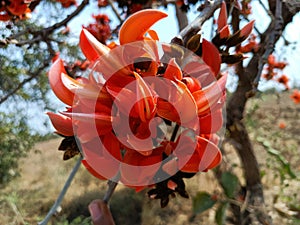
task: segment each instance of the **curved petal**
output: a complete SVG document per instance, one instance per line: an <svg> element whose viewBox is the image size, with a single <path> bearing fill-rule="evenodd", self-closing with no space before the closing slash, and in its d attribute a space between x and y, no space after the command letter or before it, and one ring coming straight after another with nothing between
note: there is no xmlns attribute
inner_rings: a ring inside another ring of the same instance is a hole
<svg viewBox="0 0 300 225"><path fill-rule="evenodd" d="M121 180L125 185L130 186L146 186L154 183L153 178L160 167L162 159L162 151L156 148L150 156L144 156L134 150L127 150L124 156L123 161L121 165Z"/></svg>
<svg viewBox="0 0 300 225"><path fill-rule="evenodd" d="M183 76L180 68L178 64L176 63L175 58L171 58L169 62L163 77L174 81L178 80L182 80Z"/></svg>
<svg viewBox="0 0 300 225"><path fill-rule="evenodd" d="M81 145L84 158L83 162L91 174L101 179L112 179L118 173L119 169L119 163L120 165L119 156L116 159L115 156L109 153L112 152L119 153L120 155L120 150L118 145L114 145L113 141L111 146L105 146L98 136L92 140L88 142Z"/></svg>
<svg viewBox="0 0 300 225"><path fill-rule="evenodd" d="M74 134L72 122L72 119L69 117L61 114L57 114L52 112L47 112L47 114L49 117L54 127L57 131L57 133L61 134L65 136L73 136Z"/></svg>
<svg viewBox="0 0 300 225"><path fill-rule="evenodd" d="M212 169L219 165L221 163L222 159L222 155L218 147L212 142L204 138L200 137L198 137L198 145L197 149L201 159L200 162L199 167L199 171L207 171L208 169Z"/></svg>
<svg viewBox="0 0 300 225"><path fill-rule="evenodd" d="M82 51L89 61L94 61L101 56L110 52L110 48L104 45L95 38L88 30L84 29L83 28L80 34L80 40L79 44Z"/></svg>
<svg viewBox="0 0 300 225"><path fill-rule="evenodd" d="M203 134L208 134L215 133L220 130L223 124L223 120L222 111L223 110L219 109L218 110L207 115L203 117L199 117L200 132L198 133Z"/></svg>
<svg viewBox="0 0 300 225"><path fill-rule="evenodd" d="M139 74L134 72L134 75L136 79L136 86L137 104L139 115L142 121L145 122L150 119L154 116L155 108L155 100L153 97L150 89L143 79L139 76Z"/></svg>
<svg viewBox="0 0 300 225"><path fill-rule="evenodd" d="M221 7L219 15L217 22L218 26L218 32L220 32L220 30L224 28L227 24L227 13L226 4L223 0Z"/></svg>
<svg viewBox="0 0 300 225"><path fill-rule="evenodd" d="M254 24L255 20L253 20L251 21L244 26L240 31L240 37L243 37L243 39L246 39L251 33L254 27Z"/></svg>
<svg viewBox="0 0 300 225"><path fill-rule="evenodd" d="M55 94L60 100L66 104L71 106L73 103L74 97L74 93L69 89L71 88L75 88L76 86L80 86L81 84L67 75L65 70L64 67L63 62L61 59L57 59L53 64L50 69L48 76L49 82L52 89Z"/></svg>
<svg viewBox="0 0 300 225"><path fill-rule="evenodd" d="M168 120L179 123L183 125L187 123L196 119L197 115L197 106L193 96L184 83L178 80L175 82L171 81L168 79L163 79L164 83L155 83L159 86L154 87L156 92L160 97L157 102L157 114L161 117ZM168 90L168 92L165 91Z"/></svg>
<svg viewBox="0 0 300 225"><path fill-rule="evenodd" d="M210 42L205 39L203 39L202 44L202 58L205 63L210 67L215 76L217 76L220 70L221 60L221 58L218 49Z"/></svg>
<svg viewBox="0 0 300 225"><path fill-rule="evenodd" d="M216 82L212 85L208 87L205 89L200 90L193 93L192 94L196 102L198 109L198 113L199 115L203 115L210 112L213 109L214 105L218 103L223 98L224 94L226 81L227 79L227 75L224 75Z"/></svg>
<svg viewBox="0 0 300 225"><path fill-rule="evenodd" d="M144 35L149 29L149 28L159 20L163 18L167 17L167 14L161 11L154 9L145 9L147 10L142 10L135 13L128 17L126 21L125 21L120 29L119 36L120 44L122 45L131 42L142 40L144 39Z"/></svg>

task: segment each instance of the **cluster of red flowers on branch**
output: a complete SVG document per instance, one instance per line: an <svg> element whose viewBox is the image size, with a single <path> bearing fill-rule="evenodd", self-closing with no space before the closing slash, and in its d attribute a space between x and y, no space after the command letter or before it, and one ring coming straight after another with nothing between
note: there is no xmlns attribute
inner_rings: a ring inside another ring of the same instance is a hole
<svg viewBox="0 0 300 225"><path fill-rule="evenodd" d="M274 80L278 82L283 85L286 89L287 90L289 89L288 82L289 82L289 78L285 75L284 74L278 75L278 71L281 71L286 67L287 63L282 61L276 61L275 56L271 54L268 58L268 64L266 68L266 73L264 73L262 77L266 79L267 80Z"/></svg>
<svg viewBox="0 0 300 225"><path fill-rule="evenodd" d="M20 19L24 19L29 17L31 12L31 11L29 7L31 0L3 0L1 1L0 10L0 21L7 21L15 18Z"/></svg>
<svg viewBox="0 0 300 225"><path fill-rule="evenodd" d="M251 33L253 29L254 24L254 20L253 20L248 23L241 29L232 34L231 33L230 28L227 22L227 11L225 2L223 2L220 11L219 16L217 22L217 33L213 39L212 40L213 44L218 48L221 54L222 61L223 63L232 64L242 61L244 58L242 52L237 51L237 53L232 55L229 51L230 47L234 47L239 45L248 38Z"/></svg>
<svg viewBox="0 0 300 225"><path fill-rule="evenodd" d="M124 185L140 190L146 187L155 187L149 193L149 197L161 199L161 205L165 206L168 202L169 196L176 192L182 196L187 197L183 178L188 178L200 171L206 171L215 167L221 162L221 153L217 145L220 137L215 133L222 127L222 109L225 99L225 90L226 76L220 74L221 59L217 48L204 38L200 44L202 58L188 50L176 45L157 43L158 35L150 28L153 24L168 15L160 11L148 9L134 14L125 21L120 30L119 37L120 45L115 44L113 49L101 43L87 30L83 29L80 36L80 47L87 58L92 64L92 70L88 77L78 77L74 79L68 76L62 60L58 58L51 68L49 74L49 80L51 87L58 98L68 105L66 111L57 114L53 113L48 114L57 132L66 138L64 143L77 141L77 145L84 158L82 162L91 173L101 179L110 179L116 181L117 177Z"/></svg>
<svg viewBox="0 0 300 225"><path fill-rule="evenodd" d="M99 15L95 15L91 16L97 21L94 23L89 24L87 27L83 27L87 30L100 42L104 44L106 44L107 39L111 36L111 29L109 23L110 21L107 15L103 14L97 14Z"/></svg>
<svg viewBox="0 0 300 225"><path fill-rule="evenodd" d="M242 0L241 3L241 11L240 9L241 14L245 15L246 16L251 14L252 12L252 8L250 4L251 0Z"/></svg>
<svg viewBox="0 0 300 225"><path fill-rule="evenodd" d="M61 3L61 4L64 8L68 8L74 5L75 6L77 6L77 4L76 0L54 0L56 1Z"/></svg>

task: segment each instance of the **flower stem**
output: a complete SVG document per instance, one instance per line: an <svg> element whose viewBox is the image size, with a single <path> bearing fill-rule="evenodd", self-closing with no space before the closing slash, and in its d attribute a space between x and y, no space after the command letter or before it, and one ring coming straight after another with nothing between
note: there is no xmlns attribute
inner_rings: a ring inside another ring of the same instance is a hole
<svg viewBox="0 0 300 225"><path fill-rule="evenodd" d="M120 173L118 173L113 179L108 181L108 188L103 198L103 200L107 205L109 201L116 188L117 184L118 186L118 181L120 177Z"/></svg>
<svg viewBox="0 0 300 225"><path fill-rule="evenodd" d="M47 215L46 216L43 221L39 222L38 221L38 225L46 225L54 214L56 213L57 209L60 205L68 189L69 188L72 181L79 168L81 164L82 157L80 157L77 161L70 174L66 182L57 199L52 207L49 211Z"/></svg>

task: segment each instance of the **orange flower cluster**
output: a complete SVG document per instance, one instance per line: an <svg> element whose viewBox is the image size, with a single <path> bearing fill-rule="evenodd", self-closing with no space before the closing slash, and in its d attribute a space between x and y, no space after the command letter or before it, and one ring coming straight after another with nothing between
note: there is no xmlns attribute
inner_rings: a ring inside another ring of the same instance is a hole
<svg viewBox="0 0 300 225"><path fill-rule="evenodd" d="M256 35L253 34L252 33L248 39L248 43L242 46L238 46L236 50L239 53L244 53L257 52L259 48L259 44L256 41Z"/></svg>
<svg viewBox="0 0 300 225"><path fill-rule="evenodd" d="M287 63L285 62L280 61L276 61L275 56L271 54L268 58L268 65L266 69L268 73L264 73L262 77L266 79L267 80L275 80L280 83L284 85L287 90L289 89L288 82L289 82L289 78L285 75L284 74L279 76L277 72L278 70L282 70L286 67Z"/></svg>
<svg viewBox="0 0 300 225"><path fill-rule="evenodd" d="M31 11L28 6L31 2L31 0L3 0L5 1L1 1L0 12L0 21L6 21L10 20L14 18L23 19L28 18L30 15Z"/></svg>
<svg viewBox="0 0 300 225"><path fill-rule="evenodd" d="M251 0L245 0L241 1L241 11L240 9L241 14L245 15L246 16L251 14L252 12L252 8L250 4Z"/></svg>
<svg viewBox="0 0 300 225"><path fill-rule="evenodd" d="M108 1L106 0L98 0L98 7L106 7L108 5Z"/></svg>
<svg viewBox="0 0 300 225"><path fill-rule="evenodd" d="M115 45L112 49L98 41L91 33L83 29L80 36L80 46L87 59L93 64L92 71L87 78L81 77L74 79L68 76L61 59L57 59L52 66L48 75L51 88L59 99L68 105L66 111L57 114L48 112L53 125L58 133L66 137L76 137L78 145L84 158L82 162L91 173L100 179L118 179L127 186L134 188L138 191L146 187L158 187L149 192L150 197L161 199L164 207L167 202L169 194L176 192L185 197L187 196L182 178L191 176L200 171L206 171L215 167L221 162L222 157L218 145L219 138L216 133L222 126L222 109L225 99L225 89L226 77L219 74L221 61L219 53L213 44L203 38L202 45L202 59L186 49L182 49L177 46L165 44L159 44L156 32L149 29L153 24L168 15L158 10L148 9L134 14L125 21L120 30L119 37L120 45Z"/></svg>
<svg viewBox="0 0 300 225"><path fill-rule="evenodd" d="M295 89L290 97L294 102L295 104L299 104L300 102L300 91L296 89Z"/></svg>
<svg viewBox="0 0 300 225"><path fill-rule="evenodd" d="M68 8L74 5L75 6L77 6L77 4L76 0L56 0L56 1L61 3L61 4L64 8Z"/></svg>
<svg viewBox="0 0 300 225"><path fill-rule="evenodd" d="M97 14L99 15L95 15L91 16L97 21L94 23L90 24L86 27L83 27L87 30L99 41L104 44L105 44L107 40L111 35L111 30L109 24L110 21L107 15L103 14Z"/></svg>
<svg viewBox="0 0 300 225"><path fill-rule="evenodd" d="M281 129L285 129L287 125L286 124L284 121L280 121L278 125L279 128Z"/></svg>
<svg viewBox="0 0 300 225"><path fill-rule="evenodd" d="M251 33L253 29L254 25L254 20L253 20L246 24L243 28L232 34L231 33L229 26L227 22L227 13L226 4L227 3L223 2L220 11L219 16L217 22L217 33L215 37L214 37L212 41L214 45L218 48L221 54L222 60L223 63L232 64L242 61L244 58L243 54L240 52L235 53L237 54L230 54L229 52L229 48L232 47L237 46L243 42L245 40L246 40ZM223 47L226 46L226 47L224 51ZM254 41L253 43L250 45L254 45ZM247 48L251 47L251 46L247 47Z"/></svg>

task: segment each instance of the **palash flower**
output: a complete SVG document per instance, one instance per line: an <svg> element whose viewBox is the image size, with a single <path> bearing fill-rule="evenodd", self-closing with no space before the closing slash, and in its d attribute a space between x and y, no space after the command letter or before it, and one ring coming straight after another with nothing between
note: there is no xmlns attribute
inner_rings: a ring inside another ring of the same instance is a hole
<svg viewBox="0 0 300 225"><path fill-rule="evenodd" d="M296 89L295 89L290 97L294 102L295 104L299 104L300 102L300 91Z"/></svg>
<svg viewBox="0 0 300 225"><path fill-rule="evenodd" d="M9 20L14 16L16 16L21 19L28 17L29 17L31 11L28 7L31 2L31 0L11 0L9 1L3 1L0 7L0 21L5 21Z"/></svg>
<svg viewBox="0 0 300 225"><path fill-rule="evenodd" d="M153 24L168 15L158 10L148 9L132 15L125 21L120 30L119 37L120 45L111 49L101 43L84 28L80 35L80 46L87 59L93 63L93 70L88 77L72 78L67 75L62 60L58 59L54 62L49 72L49 81L52 89L58 98L68 106L66 111L57 114L53 113L48 113L56 132L66 137L76 136L83 158L82 162L91 173L101 179L114 179L118 176L122 183L139 191L144 188L155 186L153 190L149 192L149 197L160 198L164 207L167 203L169 194L177 192L183 197L187 197L182 178L191 176L200 171L206 171L215 167L221 162L222 156L217 146L219 139L216 133L222 126L222 108L225 97L226 76L220 76L220 56L217 49L211 43L204 39L202 43L202 59L190 52L168 44L158 45L158 37L155 31L149 29Z"/></svg>
<svg viewBox="0 0 300 225"><path fill-rule="evenodd" d="M289 90L288 81L289 83L289 78L285 75L281 75L277 80L277 81L285 86L286 90Z"/></svg>

